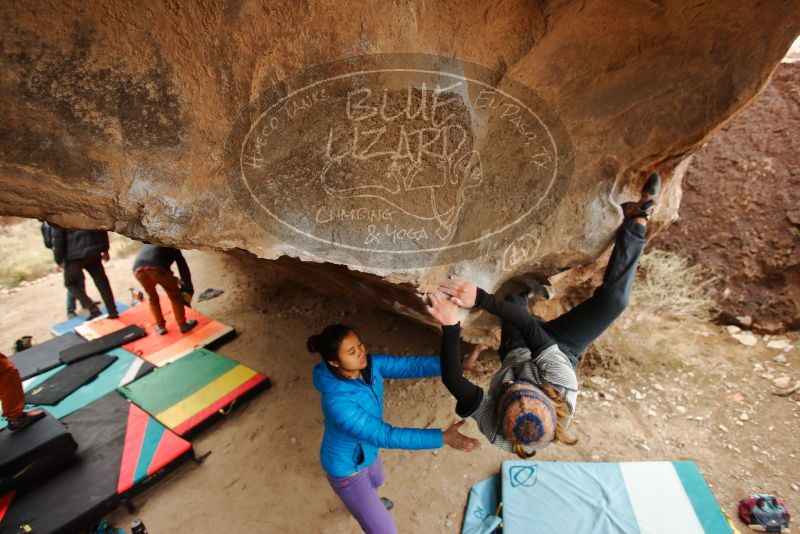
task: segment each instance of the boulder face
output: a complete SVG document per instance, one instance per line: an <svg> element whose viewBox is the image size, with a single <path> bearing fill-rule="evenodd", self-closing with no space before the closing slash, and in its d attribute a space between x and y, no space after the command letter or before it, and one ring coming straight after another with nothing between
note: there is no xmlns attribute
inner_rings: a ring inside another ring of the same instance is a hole
<svg viewBox="0 0 800 534"><path fill-rule="evenodd" d="M655 221L672 220L680 197L680 180L672 176L677 164L758 94L800 30L798 1L697 3L669 0L646 2L401 2L364 5L356 2L264 3L249 0L212 3L174 0L160 7L112 0L100 4L9 1L0 6L0 115L0 214L44 218L69 227L102 227L134 237L187 248L247 251L306 277L334 280L341 290L413 316L423 311L416 292L429 290L442 275L457 271L492 291L522 273L545 277L599 257L621 219L617 203L633 197L646 173L658 169L668 179ZM479 335L466 323L467 338Z"/></svg>
<svg viewBox="0 0 800 534"><path fill-rule="evenodd" d="M574 151L564 127L554 112L529 89L476 64L429 54L368 54L315 66L257 99L240 116L227 141L224 165L231 193L242 210L266 230L307 255L364 269L424 269L500 252L543 223L563 199L572 177ZM528 195L510 195L509 191L528 191Z"/></svg>

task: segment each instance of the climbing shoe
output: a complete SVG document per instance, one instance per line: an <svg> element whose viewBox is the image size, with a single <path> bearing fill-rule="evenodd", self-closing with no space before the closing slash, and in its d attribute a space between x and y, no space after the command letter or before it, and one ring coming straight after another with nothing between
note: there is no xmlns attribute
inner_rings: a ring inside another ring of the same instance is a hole
<svg viewBox="0 0 800 534"><path fill-rule="evenodd" d="M648 194L651 198L655 198L659 194L661 187L661 178L659 174L654 172L648 178L641 191L642 195Z"/></svg>
<svg viewBox="0 0 800 534"><path fill-rule="evenodd" d="M652 198L645 200L641 200L637 202L626 202L621 205L624 217L627 220L642 217L649 220L655 208L656 203L654 198L659 194L661 187L661 179L659 173L652 173L648 178L641 191L642 196L648 195Z"/></svg>
<svg viewBox="0 0 800 534"><path fill-rule="evenodd" d="M8 419L8 431L15 432L22 429L38 420L43 418L46 413L42 410L32 410L34 411L24 412L18 417L14 419Z"/></svg>

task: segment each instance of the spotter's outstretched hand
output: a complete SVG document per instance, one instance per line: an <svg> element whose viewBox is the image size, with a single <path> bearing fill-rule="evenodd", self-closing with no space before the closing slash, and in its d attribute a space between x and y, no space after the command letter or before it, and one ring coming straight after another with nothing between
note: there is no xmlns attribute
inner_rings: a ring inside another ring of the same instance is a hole
<svg viewBox="0 0 800 534"><path fill-rule="evenodd" d="M459 432L459 430L464 423L463 419L452 424L450 427L443 431L443 440L445 444L457 450L467 452L471 452L480 448L480 443L475 439L464 435Z"/></svg>

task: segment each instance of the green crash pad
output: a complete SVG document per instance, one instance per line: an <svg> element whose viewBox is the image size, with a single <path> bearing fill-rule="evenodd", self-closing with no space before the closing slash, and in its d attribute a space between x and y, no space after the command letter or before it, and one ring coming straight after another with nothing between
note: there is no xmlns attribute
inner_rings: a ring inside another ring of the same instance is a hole
<svg viewBox="0 0 800 534"><path fill-rule="evenodd" d="M212 417L220 410L247 394L268 386L270 382L266 376L235 361L205 349L197 349L189 354L118 390L132 402L140 406L164 425L180 435L184 435Z"/></svg>

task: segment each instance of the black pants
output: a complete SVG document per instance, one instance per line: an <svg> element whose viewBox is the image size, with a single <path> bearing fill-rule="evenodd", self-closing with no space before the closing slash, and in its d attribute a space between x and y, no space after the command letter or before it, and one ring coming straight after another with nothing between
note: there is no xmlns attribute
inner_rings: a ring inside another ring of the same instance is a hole
<svg viewBox="0 0 800 534"><path fill-rule="evenodd" d="M68 289L66 297L66 310L68 314L76 312L76 299Z"/></svg>
<svg viewBox="0 0 800 534"><path fill-rule="evenodd" d="M90 299L85 290L83 269L87 271L93 280L109 313L115 316L117 312L112 291L101 261L100 255L71 260L65 260L63 268L65 285L70 294L74 296L80 302L84 309L91 310L94 306L94 302Z"/></svg>
<svg viewBox="0 0 800 534"><path fill-rule="evenodd" d="M602 284L595 290L593 296L557 318L548 322L537 321L539 326L526 342L519 330L504 321L501 326L501 340L499 352L501 360L513 349L527 346L534 354L556 343L570 359L574 367L578 365L582 352L601 335L626 308L630 299L640 256L644 247L646 228L642 225L629 220L624 222L617 232L614 246L606 268ZM505 299L527 308L526 300L518 295L509 295Z"/></svg>

